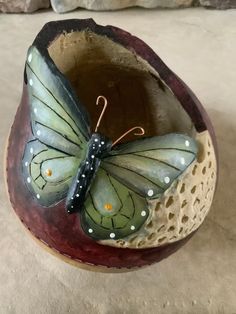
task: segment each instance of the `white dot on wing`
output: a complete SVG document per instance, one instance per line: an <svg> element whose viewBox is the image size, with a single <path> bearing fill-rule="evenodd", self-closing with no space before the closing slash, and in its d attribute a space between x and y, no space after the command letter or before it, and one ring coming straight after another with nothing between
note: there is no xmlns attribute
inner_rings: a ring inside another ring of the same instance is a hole
<svg viewBox="0 0 236 314"><path fill-rule="evenodd" d="M98 139L96 137L94 141L97 142L98 142Z"/></svg>
<svg viewBox="0 0 236 314"><path fill-rule="evenodd" d="M91 233L93 232L93 229L89 228L91 229L88 229L88 232Z"/></svg>
<svg viewBox="0 0 236 314"><path fill-rule="evenodd" d="M28 62L30 63L32 60L32 54L30 53L28 57Z"/></svg>
<svg viewBox="0 0 236 314"><path fill-rule="evenodd" d="M115 233L110 233L110 238L114 238L115 237Z"/></svg>
<svg viewBox="0 0 236 314"><path fill-rule="evenodd" d="M93 170L93 167L89 168L92 170Z"/></svg>
<svg viewBox="0 0 236 314"><path fill-rule="evenodd" d="M37 199L40 199L40 195L38 194L36 195Z"/></svg>
<svg viewBox="0 0 236 314"><path fill-rule="evenodd" d="M34 113L37 113L37 108L34 108Z"/></svg>
<svg viewBox="0 0 236 314"><path fill-rule="evenodd" d="M30 149L30 153L33 154L33 150L34 151L32 147Z"/></svg>
<svg viewBox="0 0 236 314"><path fill-rule="evenodd" d="M101 141L101 145L104 145L106 143L103 141Z"/></svg>
<svg viewBox="0 0 236 314"><path fill-rule="evenodd" d="M42 133L41 132L40 130L37 130L37 134L38 136Z"/></svg>
<svg viewBox="0 0 236 314"><path fill-rule="evenodd" d="M30 86L34 85L33 84L33 80L31 78L29 81Z"/></svg>
<svg viewBox="0 0 236 314"><path fill-rule="evenodd" d="M185 160L182 156L180 160L180 161L183 166L185 164Z"/></svg>
<svg viewBox="0 0 236 314"><path fill-rule="evenodd" d="M82 174L82 177L85 178L85 176L86 175Z"/></svg>
<svg viewBox="0 0 236 314"><path fill-rule="evenodd" d="M76 194L76 197L79 197L79 194Z"/></svg>
<svg viewBox="0 0 236 314"><path fill-rule="evenodd" d="M80 189L82 189L82 186L80 186Z"/></svg>
<svg viewBox="0 0 236 314"><path fill-rule="evenodd" d="M151 188L150 190L148 190L147 194L149 195L147 196L151 196L149 197L153 196L154 192Z"/></svg>
<svg viewBox="0 0 236 314"><path fill-rule="evenodd" d="M135 226L132 225L130 228L131 230L135 230Z"/></svg>
<svg viewBox="0 0 236 314"><path fill-rule="evenodd" d="M187 139L185 142L185 146L188 147L189 147L190 143Z"/></svg>
<svg viewBox="0 0 236 314"><path fill-rule="evenodd" d="M30 164L26 161L25 164L26 167Z"/></svg>
<svg viewBox="0 0 236 314"><path fill-rule="evenodd" d="M144 216L142 217L146 216L146 211L142 211L141 214L141 216Z"/></svg>
<svg viewBox="0 0 236 314"><path fill-rule="evenodd" d="M92 160L95 156L93 155L91 155Z"/></svg>
<svg viewBox="0 0 236 314"><path fill-rule="evenodd" d="M31 182L31 178L29 176L27 179L28 184L29 183Z"/></svg>
<svg viewBox="0 0 236 314"><path fill-rule="evenodd" d="M167 175L164 179L164 181L167 185L170 181L170 179Z"/></svg>

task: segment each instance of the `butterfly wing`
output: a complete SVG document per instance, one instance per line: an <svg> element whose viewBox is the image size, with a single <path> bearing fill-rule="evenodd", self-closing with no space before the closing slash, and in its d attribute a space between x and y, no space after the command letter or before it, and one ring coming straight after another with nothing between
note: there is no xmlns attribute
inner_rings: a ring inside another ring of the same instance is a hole
<svg viewBox="0 0 236 314"><path fill-rule="evenodd" d="M104 159L101 166L119 181L127 187L141 196L148 198L157 198L161 196L167 188L169 188L175 179L182 174L189 165L196 159L198 148L195 140L187 136L180 134L169 134L162 136L157 136L143 139L120 145L117 148L110 152L110 156Z"/></svg>
<svg viewBox="0 0 236 314"><path fill-rule="evenodd" d="M154 198L160 197L164 192L183 171L195 160L197 153L197 144L193 139L187 136L178 134L169 134L164 136L158 136L139 140L120 145L115 149L110 152L110 155L102 160L99 171L95 180L92 185L89 195L85 203L85 207L82 217L82 225L86 233L97 239L123 238L137 231L143 224L147 218L149 213L148 208L148 200Z"/></svg>
<svg viewBox="0 0 236 314"><path fill-rule="evenodd" d="M84 230L88 235L98 240L105 239L117 239L122 238L138 230L147 218L148 214L147 202L145 198L141 197L136 193L121 183L106 171L100 168L97 173L90 190L84 205L84 209L81 214L81 223Z"/></svg>
<svg viewBox="0 0 236 314"><path fill-rule="evenodd" d="M79 166L79 159L76 157L49 147L36 139L27 143L23 159L23 173L26 184L33 195L37 198L39 203L44 206L49 206L57 202L65 197L70 186L72 180Z"/></svg>
<svg viewBox="0 0 236 314"><path fill-rule="evenodd" d="M64 198L72 180L81 162L85 158L87 149L87 143L90 134L87 114L80 104L68 82L55 66L53 62L43 57L36 48L32 46L29 50L26 66L26 71L30 108L30 112L32 132L35 139L26 144L23 160L23 175L26 183L32 194L38 198L38 202L45 206L49 206Z"/></svg>

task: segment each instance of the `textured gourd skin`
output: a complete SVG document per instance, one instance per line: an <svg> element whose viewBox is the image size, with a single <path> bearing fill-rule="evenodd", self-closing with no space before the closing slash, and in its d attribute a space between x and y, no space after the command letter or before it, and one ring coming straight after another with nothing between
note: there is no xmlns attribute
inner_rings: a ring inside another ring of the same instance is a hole
<svg viewBox="0 0 236 314"><path fill-rule="evenodd" d="M111 268L120 268L129 269L144 266L161 260L174 252L185 243L194 234L192 233L187 237L180 241L157 247L146 249L128 249L111 247L99 244L84 234L80 224L79 215L68 215L65 211L65 202L61 202L49 211L36 203L32 198L24 183L21 173L21 164L25 143L31 134L28 92L24 82L22 99L19 107L10 133L7 156L7 178L9 195L13 207L16 213L27 229L38 239L54 252L62 256L62 258L68 261L72 261L79 266L81 263L93 266L100 266L104 269ZM133 51L142 58L146 60L153 68L157 70L161 78L170 88L192 120L195 128L199 133L208 130L214 146L216 156L217 158L215 135L210 121L205 111L200 103L190 90L161 60L146 44L139 39L120 29L110 26L105 27L96 25L94 21L90 19L88 20L69 20L47 23L34 41L34 45L44 54L48 54L47 48L52 41L60 34L65 31L81 31L87 29L102 36L106 36L112 40Z"/></svg>

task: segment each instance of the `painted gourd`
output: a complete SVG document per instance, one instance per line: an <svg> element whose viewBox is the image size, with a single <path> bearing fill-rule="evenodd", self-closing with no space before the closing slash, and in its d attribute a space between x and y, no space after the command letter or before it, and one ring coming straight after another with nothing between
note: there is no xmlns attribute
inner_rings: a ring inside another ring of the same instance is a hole
<svg viewBox="0 0 236 314"><path fill-rule="evenodd" d="M7 161L7 176L10 197L14 210L33 235L66 260L84 266L89 265L100 266L102 270L120 268L127 269L156 262L168 255L182 245L200 225L209 210L215 189L217 164L215 156L214 135L209 119L199 103L189 90L142 41L117 28L98 26L91 20L67 20L46 24L29 49L26 59L23 96L10 134Z"/></svg>

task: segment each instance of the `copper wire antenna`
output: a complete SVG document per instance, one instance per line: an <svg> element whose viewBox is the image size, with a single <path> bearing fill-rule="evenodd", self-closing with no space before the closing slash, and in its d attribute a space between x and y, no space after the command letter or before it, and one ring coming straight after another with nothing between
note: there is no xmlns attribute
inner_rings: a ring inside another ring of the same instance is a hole
<svg viewBox="0 0 236 314"><path fill-rule="evenodd" d="M134 130L138 130L141 132L137 133L138 132L134 133L134 135L139 136L141 136L145 134L145 130L141 127L140 126L136 126L132 128L127 131L116 140L113 142L112 146L116 145L118 142L130 133L134 131Z"/></svg>
<svg viewBox="0 0 236 314"><path fill-rule="evenodd" d="M116 140L113 142L112 146L116 145L122 139L130 133L136 130L138 130L141 132L137 133L138 132L134 133L134 135L139 136L141 136L145 134L145 130L141 127L140 126L136 126L134 127L133 127L127 131ZM104 101L103 106L103 108L96 125L95 132L97 132L104 114L108 104L108 102L105 96L99 95L96 100L96 105L99 105L100 100L102 99Z"/></svg>
<svg viewBox="0 0 236 314"><path fill-rule="evenodd" d="M101 121L107 107L108 102L105 96L101 96L101 95L97 97L96 101L96 105L99 105L100 100L102 99L104 101L103 108L103 109L100 115L96 125L95 132L97 132Z"/></svg>

